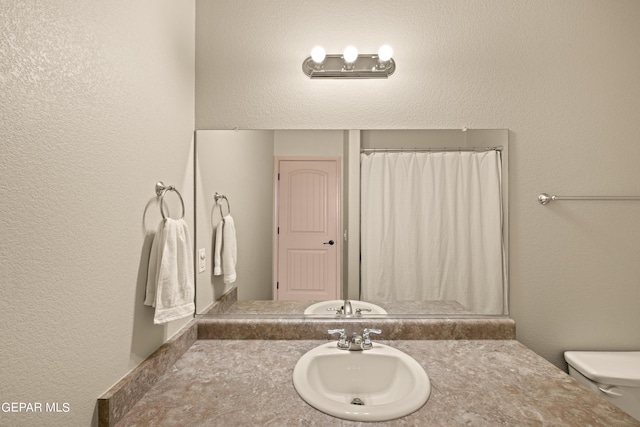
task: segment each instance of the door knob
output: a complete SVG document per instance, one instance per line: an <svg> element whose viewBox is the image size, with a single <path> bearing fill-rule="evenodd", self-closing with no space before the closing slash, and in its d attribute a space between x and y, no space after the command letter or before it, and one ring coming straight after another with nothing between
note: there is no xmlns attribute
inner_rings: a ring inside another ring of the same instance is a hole
<svg viewBox="0 0 640 427"><path fill-rule="evenodd" d="M322 243L325 245L333 245L335 244L334 240L330 240L327 242Z"/></svg>

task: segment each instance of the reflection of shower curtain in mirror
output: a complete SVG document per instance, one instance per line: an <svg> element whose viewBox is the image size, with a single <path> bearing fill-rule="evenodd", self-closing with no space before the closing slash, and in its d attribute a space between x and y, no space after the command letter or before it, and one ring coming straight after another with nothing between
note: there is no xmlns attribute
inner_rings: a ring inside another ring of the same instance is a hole
<svg viewBox="0 0 640 427"><path fill-rule="evenodd" d="M503 300L504 275L502 233L501 168L500 152L493 150L483 152L387 152L367 153L361 154L361 264L362 298L368 301L426 301L439 300L456 301L472 312L484 314L503 314Z"/></svg>

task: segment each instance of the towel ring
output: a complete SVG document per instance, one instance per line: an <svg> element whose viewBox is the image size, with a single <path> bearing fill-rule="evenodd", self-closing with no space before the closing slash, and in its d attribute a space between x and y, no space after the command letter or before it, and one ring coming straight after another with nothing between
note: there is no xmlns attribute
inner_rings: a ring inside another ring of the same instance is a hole
<svg viewBox="0 0 640 427"><path fill-rule="evenodd" d="M227 207L228 212L227 215L230 215L230 204L226 196L222 195L217 192L214 195L214 197L215 203L219 206L221 217L222 217L226 216L223 214L222 207L220 200L223 199L226 201Z"/></svg>
<svg viewBox="0 0 640 427"><path fill-rule="evenodd" d="M184 218L185 211L185 207L183 199L181 195L177 189L173 186L166 186L162 181L158 181L155 186L155 191L158 197L160 197L160 209L162 217L165 221L168 217L165 213L163 207L163 199L167 191L174 191L178 196L180 200L182 208L182 215L180 219Z"/></svg>

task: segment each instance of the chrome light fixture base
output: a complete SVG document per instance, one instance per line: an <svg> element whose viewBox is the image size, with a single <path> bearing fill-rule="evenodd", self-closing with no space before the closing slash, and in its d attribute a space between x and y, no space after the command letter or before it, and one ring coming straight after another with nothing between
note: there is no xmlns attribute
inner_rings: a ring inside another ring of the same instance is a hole
<svg viewBox="0 0 640 427"><path fill-rule="evenodd" d="M378 55L374 54L360 54L355 61L351 63L347 63L342 54L327 54L323 62L319 64L314 61L310 56L303 61L302 68L304 73L311 78L339 78L358 79L387 78L395 72L395 63L392 57L387 61L380 61Z"/></svg>

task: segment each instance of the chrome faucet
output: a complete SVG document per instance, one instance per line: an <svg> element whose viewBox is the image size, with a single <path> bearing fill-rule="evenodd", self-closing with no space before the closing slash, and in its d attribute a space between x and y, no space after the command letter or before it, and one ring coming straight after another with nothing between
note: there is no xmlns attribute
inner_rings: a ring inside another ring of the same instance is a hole
<svg viewBox="0 0 640 427"><path fill-rule="evenodd" d="M345 299L342 306L337 308L331 307L325 309L328 311L333 311L339 316L348 316L346 317L355 316L360 317L363 311L371 312L371 309L365 308L358 308L354 311L351 301L347 299Z"/></svg>
<svg viewBox="0 0 640 427"><path fill-rule="evenodd" d="M342 314L348 316L352 315L353 313L352 305L350 301L347 299L345 299L343 303L342 310Z"/></svg>
<svg viewBox="0 0 640 427"><path fill-rule="evenodd" d="M345 332L345 329L332 329L327 331L331 335L336 334L340 334L337 344L337 348L344 350L355 351L370 350L373 346L370 336L371 333L377 334L381 334L381 329L371 329L365 328L361 336L357 332L353 332L352 337L348 338Z"/></svg>

